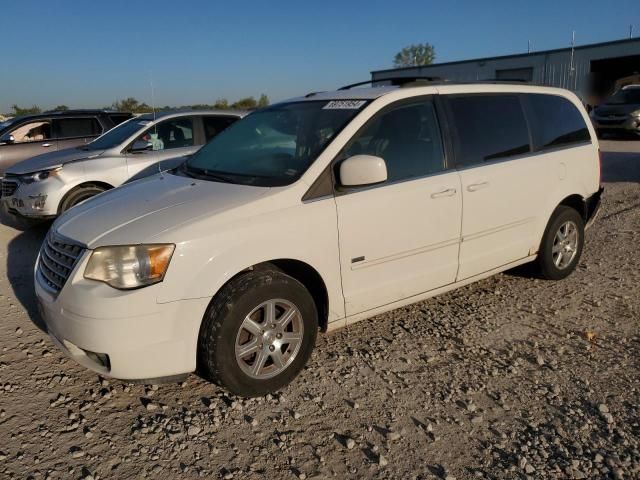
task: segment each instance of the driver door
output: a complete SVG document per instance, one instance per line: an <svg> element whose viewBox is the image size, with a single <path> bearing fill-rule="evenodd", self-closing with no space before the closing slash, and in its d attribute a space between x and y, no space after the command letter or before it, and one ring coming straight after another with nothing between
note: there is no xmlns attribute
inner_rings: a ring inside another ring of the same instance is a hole
<svg viewBox="0 0 640 480"><path fill-rule="evenodd" d="M38 119L23 123L14 128L5 135L13 135L13 141L0 145L0 176L4 176L4 171L9 167L23 160L51 151L57 150L57 141L53 139L51 123L50 119Z"/></svg>

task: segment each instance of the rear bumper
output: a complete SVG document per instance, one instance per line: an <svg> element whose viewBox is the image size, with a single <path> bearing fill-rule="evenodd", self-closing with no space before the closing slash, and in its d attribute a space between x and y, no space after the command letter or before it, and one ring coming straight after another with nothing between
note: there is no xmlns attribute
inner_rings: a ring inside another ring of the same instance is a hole
<svg viewBox="0 0 640 480"><path fill-rule="evenodd" d="M586 215L586 222L585 229L589 228L593 223L597 217L600 211L602 195L604 191L604 187L601 186L598 191L586 200L587 210Z"/></svg>

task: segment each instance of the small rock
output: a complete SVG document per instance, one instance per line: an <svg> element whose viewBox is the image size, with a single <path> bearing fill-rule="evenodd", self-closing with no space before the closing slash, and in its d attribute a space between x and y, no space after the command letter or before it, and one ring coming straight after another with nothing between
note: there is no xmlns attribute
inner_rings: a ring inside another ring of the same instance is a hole
<svg viewBox="0 0 640 480"><path fill-rule="evenodd" d="M391 431L386 434L387 441L396 441L400 439L401 437L400 433L393 431Z"/></svg>
<svg viewBox="0 0 640 480"><path fill-rule="evenodd" d="M379 466L383 467L387 465L388 465L388 460L382 455L380 455L378 459L378 462Z"/></svg>
<svg viewBox="0 0 640 480"><path fill-rule="evenodd" d="M480 424L483 422L483 418L482 415L474 415L471 419L471 423L476 424Z"/></svg>
<svg viewBox="0 0 640 480"><path fill-rule="evenodd" d="M352 438L347 438L345 442L345 445L348 450L352 449L355 447L356 443Z"/></svg>
<svg viewBox="0 0 640 480"><path fill-rule="evenodd" d="M189 436L194 436L198 435L201 431L201 428L198 426L193 425L189 427L187 432Z"/></svg>

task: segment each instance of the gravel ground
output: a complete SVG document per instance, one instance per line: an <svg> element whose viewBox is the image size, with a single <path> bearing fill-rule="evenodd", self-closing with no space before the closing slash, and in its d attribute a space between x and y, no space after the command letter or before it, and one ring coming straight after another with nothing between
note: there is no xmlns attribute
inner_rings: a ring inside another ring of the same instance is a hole
<svg viewBox="0 0 640 480"><path fill-rule="evenodd" d="M504 478L613 479L640 478L639 270L640 210L640 142L603 142L606 194L600 218L588 233L585 254L575 274L558 283L529 279L524 270L502 274L448 294L380 316L320 338L311 362L296 382L280 394L246 401L236 398L192 375L183 384L133 385L102 379L65 358L38 328L33 296L32 267L44 230L22 233L0 226L2 264L0 286L0 478L301 478L432 478L439 479Z"/></svg>

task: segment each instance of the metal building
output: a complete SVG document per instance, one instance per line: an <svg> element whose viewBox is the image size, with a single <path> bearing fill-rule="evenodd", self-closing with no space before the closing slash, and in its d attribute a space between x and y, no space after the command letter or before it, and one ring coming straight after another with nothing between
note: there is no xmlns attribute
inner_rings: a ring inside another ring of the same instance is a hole
<svg viewBox="0 0 640 480"><path fill-rule="evenodd" d="M640 37L615 41L528 53L474 59L421 66L372 71L372 80L380 81L394 77L431 76L453 81L470 81L492 79L521 80L543 85L560 87L572 90L579 94L585 102L592 104L604 95L611 93L619 79L638 75L637 79L628 80L627 83L640 83Z"/></svg>

